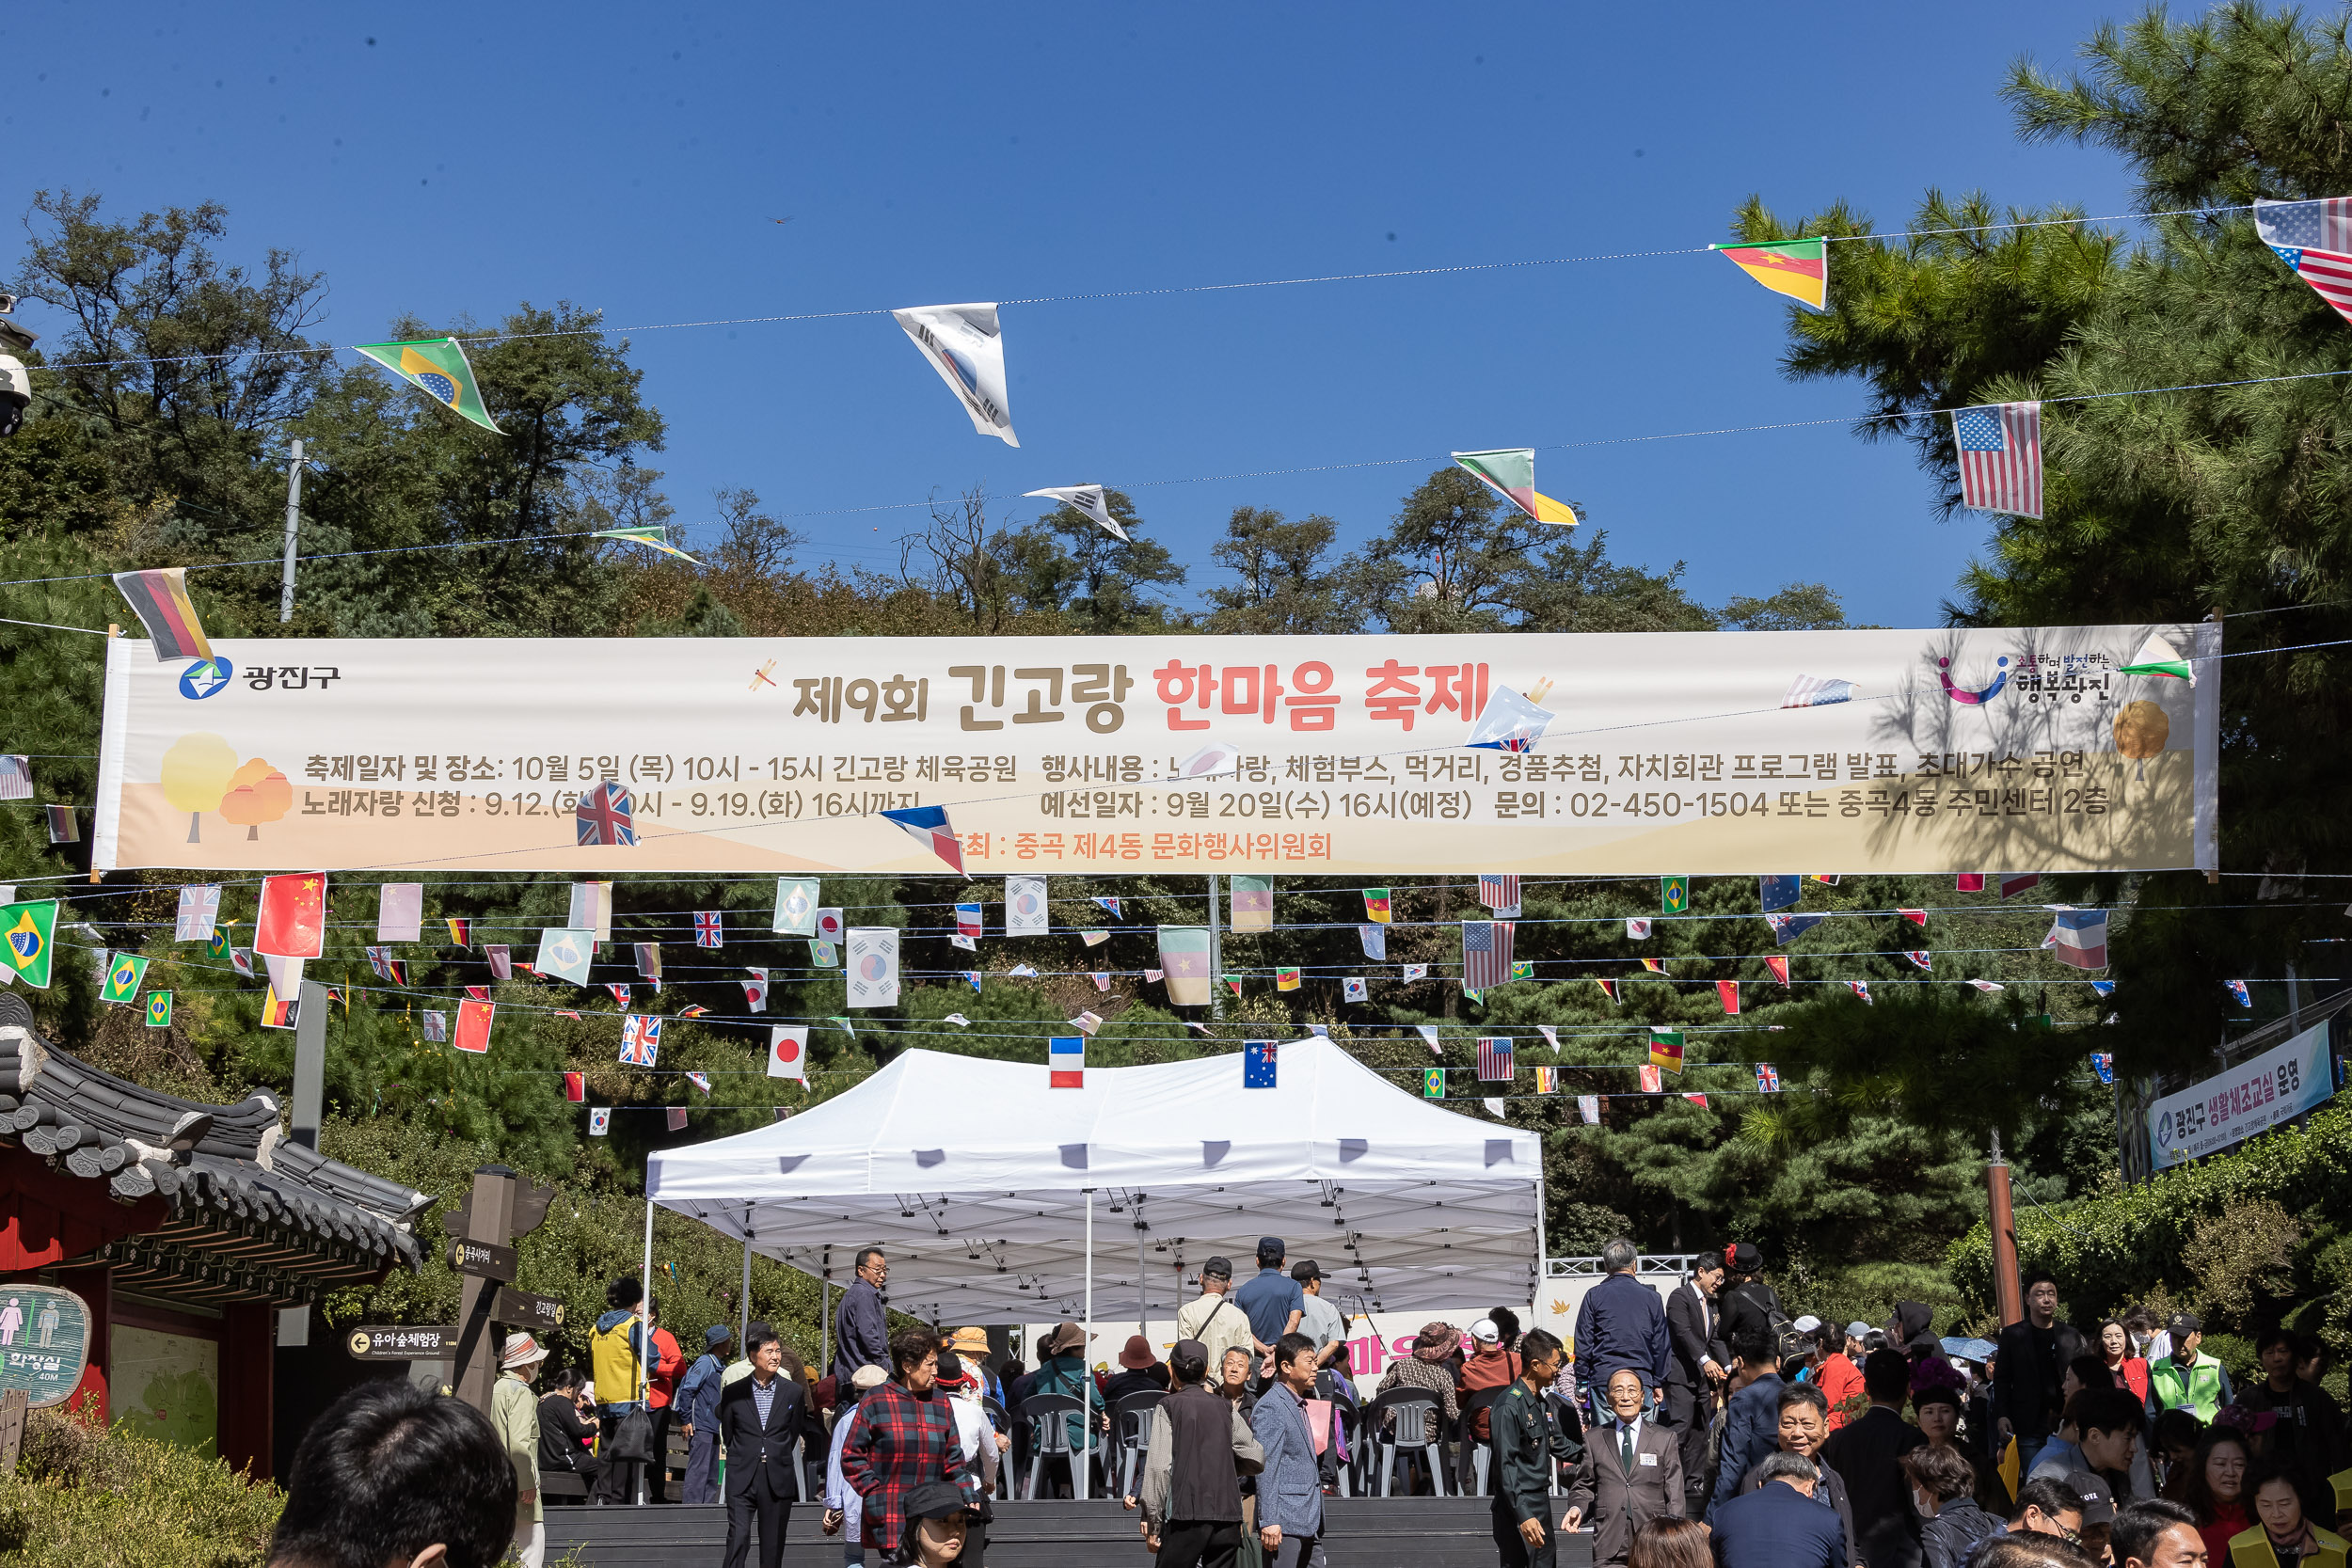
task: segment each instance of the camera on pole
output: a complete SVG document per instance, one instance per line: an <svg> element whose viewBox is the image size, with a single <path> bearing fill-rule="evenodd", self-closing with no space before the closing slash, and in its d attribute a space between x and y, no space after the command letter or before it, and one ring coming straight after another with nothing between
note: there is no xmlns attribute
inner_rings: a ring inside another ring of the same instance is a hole
<svg viewBox="0 0 2352 1568"><path fill-rule="evenodd" d="M0 437L14 435L20 427L32 397L28 369L14 356L31 349L38 336L8 319L17 301L14 295L0 293Z"/></svg>

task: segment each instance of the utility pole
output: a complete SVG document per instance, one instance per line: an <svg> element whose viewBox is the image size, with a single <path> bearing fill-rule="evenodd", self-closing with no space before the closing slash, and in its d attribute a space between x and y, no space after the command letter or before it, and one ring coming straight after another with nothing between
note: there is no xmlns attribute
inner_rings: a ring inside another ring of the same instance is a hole
<svg viewBox="0 0 2352 1568"><path fill-rule="evenodd" d="M301 482L305 460L303 439L295 438L291 441L284 531L284 549L281 583L280 624L289 623L294 615L297 537L300 516Z"/></svg>
<svg viewBox="0 0 2352 1568"><path fill-rule="evenodd" d="M1997 1129L1991 1135L1991 1151L1986 1170L1994 1279L1999 1322L2005 1325L2021 1320L2024 1316L2015 1237L2009 1166L2001 1149Z"/></svg>

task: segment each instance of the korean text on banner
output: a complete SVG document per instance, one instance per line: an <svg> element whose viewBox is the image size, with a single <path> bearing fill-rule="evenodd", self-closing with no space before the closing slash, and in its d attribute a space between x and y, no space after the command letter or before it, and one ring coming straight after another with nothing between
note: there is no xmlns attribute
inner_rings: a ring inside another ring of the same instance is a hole
<svg viewBox="0 0 2352 1568"><path fill-rule="evenodd" d="M945 809L970 877L1008 879L1008 930L1045 927L1042 877L1101 870L1233 875L1235 927L1260 919L1258 890L1285 876L1525 875L1784 875L1791 863L1894 874L2021 864L2046 873L2217 866L2218 687L2122 673L2153 636L2199 662L2221 654L2219 627L2200 623L2074 627L1551 635L946 639L217 640L203 665L162 664L138 639L109 641L93 864L249 874L296 867L574 874L755 872L792 881L837 873L939 876L943 863L882 813ZM1573 713L1521 752L1470 746L1483 694L1546 684L1580 694ZM632 795L635 845L577 843L572 810L609 773ZM277 769L291 798L255 836L230 778L247 765ZM1851 687L1850 701L1787 709L1790 682L1828 671ZM1224 770L1184 778L1184 760L1213 742L1232 750ZM746 690L744 671L771 665L791 674ZM574 924L610 941L605 910Z"/></svg>
<svg viewBox="0 0 2352 1568"><path fill-rule="evenodd" d="M2275 1048L2150 1105L2145 1117L2153 1168L2163 1169L2217 1151L2297 1117L2329 1099L2335 1092L2328 1023L2320 1023Z"/></svg>

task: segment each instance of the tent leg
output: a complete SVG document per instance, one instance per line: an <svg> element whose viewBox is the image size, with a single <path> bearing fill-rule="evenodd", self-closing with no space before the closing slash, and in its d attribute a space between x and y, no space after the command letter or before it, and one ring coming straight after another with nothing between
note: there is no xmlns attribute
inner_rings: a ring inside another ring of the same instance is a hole
<svg viewBox="0 0 2352 1568"><path fill-rule="evenodd" d="M1090 1402L1087 1396L1091 1387L1090 1353L1093 1301L1092 1263L1093 1259L1094 1188L1086 1189L1084 1316L1084 1336L1080 1349L1082 1421L1080 1445L1073 1459L1073 1495L1078 1500L1086 1500L1089 1492L1088 1466L1092 1435Z"/></svg>
<svg viewBox="0 0 2352 1568"><path fill-rule="evenodd" d="M1138 1333L1148 1337L1148 1285L1146 1277L1147 1240L1138 1207L1138 1214L1136 1226L1137 1246Z"/></svg>
<svg viewBox="0 0 2352 1568"><path fill-rule="evenodd" d="M833 1357L831 1343L832 1311L830 1305L830 1279L821 1279L820 1284L820 1359L829 1371Z"/></svg>
<svg viewBox="0 0 2352 1568"><path fill-rule="evenodd" d="M748 1338L749 1311L749 1295L751 1276L752 1243L748 1227L743 1244L739 1303L738 1344L739 1352Z"/></svg>
<svg viewBox="0 0 2352 1568"><path fill-rule="evenodd" d="M634 1390L634 1399L642 1402L648 1398L650 1368L647 1363L653 1349L650 1335L650 1316L654 1307L651 1273L654 1221L654 1205L648 1180L641 1280L644 1292L644 1307L648 1318L644 1345L645 1354L638 1358L638 1375ZM637 1503L641 1506L646 1502L646 1471L656 1465L664 1465L664 1456L657 1455L651 1465L639 1466Z"/></svg>

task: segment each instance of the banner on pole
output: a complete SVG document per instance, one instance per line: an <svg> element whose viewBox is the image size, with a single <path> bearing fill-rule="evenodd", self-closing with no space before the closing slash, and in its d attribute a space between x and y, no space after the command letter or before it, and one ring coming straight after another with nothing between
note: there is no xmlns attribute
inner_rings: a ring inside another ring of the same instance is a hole
<svg viewBox="0 0 2352 1568"><path fill-rule="evenodd" d="M2331 1098L2336 1091L2328 1037L2330 1025L2323 1022L2300 1033L2280 1045L2150 1105L2145 1116L2153 1168L2161 1170L2216 1151L2290 1120Z"/></svg>
<svg viewBox="0 0 2352 1568"><path fill-rule="evenodd" d="M940 862L881 812L947 807L970 874L1479 872L1506 864L1524 874L1780 875L1791 863L1858 874L2023 864L2043 871L2215 867L2219 686L2123 672L2153 633L2199 664L2220 654L2220 628L2200 624L2090 627L1661 634L985 639L218 640L203 666L166 665L139 640L110 641L93 862L98 868L569 871L939 874ZM1525 752L1469 745L1487 698L1544 686L1552 721ZM635 843L579 844L573 816L580 795L611 778L632 793ZM267 764L291 783L282 809L262 820L228 785L239 768ZM1791 680L1828 670L1852 689L1844 702L1784 707ZM1186 778L1184 760L1213 745L1231 750L1230 769Z"/></svg>

